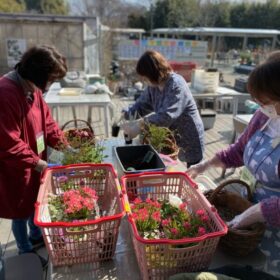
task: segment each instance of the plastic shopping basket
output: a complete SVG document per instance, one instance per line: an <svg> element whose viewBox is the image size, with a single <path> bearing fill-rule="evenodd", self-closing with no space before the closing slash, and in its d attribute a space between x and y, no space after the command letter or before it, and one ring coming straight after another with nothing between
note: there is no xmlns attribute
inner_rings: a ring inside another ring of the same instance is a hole
<svg viewBox="0 0 280 280"><path fill-rule="evenodd" d="M188 204L188 208L194 212L199 209L204 209L207 213L209 217L209 221L207 225L207 233L201 236L193 238L187 238L175 240L171 239L144 239L139 234L129 206L129 195L124 195L123 199L126 206L133 244L139 267L142 274L142 279L166 279L170 276L176 273L198 271L208 268L217 247L220 237L227 233L227 227L218 214L216 210L207 200L201 192L197 189L197 185L184 173L178 172L156 172L152 173L147 173L128 175L122 177L122 182L123 192L134 194L133 199L137 196L143 200L147 194L143 190L150 188L149 199L168 199L170 193L179 197Z"/></svg>
<svg viewBox="0 0 280 280"><path fill-rule="evenodd" d="M117 176L111 164L78 164L72 165L49 168L44 174L37 199L35 215L35 222L42 230L46 246L51 260L54 266L59 266L83 263L104 261L112 258L115 252L116 244L118 236L120 222L125 213L120 197L121 193L121 189L117 179ZM58 194L63 192L60 186L60 177L65 175L74 187L81 185L81 179L85 185L95 190L98 196L98 204L100 211L100 218L93 220L70 222L52 222L50 216L48 205L48 198L49 194Z"/></svg>

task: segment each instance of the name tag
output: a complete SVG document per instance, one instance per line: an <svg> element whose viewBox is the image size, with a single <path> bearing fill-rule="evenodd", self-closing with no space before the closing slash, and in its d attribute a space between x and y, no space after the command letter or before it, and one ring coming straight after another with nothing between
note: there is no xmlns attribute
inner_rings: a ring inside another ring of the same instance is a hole
<svg viewBox="0 0 280 280"><path fill-rule="evenodd" d="M40 133L36 135L37 151L38 155L42 153L45 149L44 136L43 132Z"/></svg>

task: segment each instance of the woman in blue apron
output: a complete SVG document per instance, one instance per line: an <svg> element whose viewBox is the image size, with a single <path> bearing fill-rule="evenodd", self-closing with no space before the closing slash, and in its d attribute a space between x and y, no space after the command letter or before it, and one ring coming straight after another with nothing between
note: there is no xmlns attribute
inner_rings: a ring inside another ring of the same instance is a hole
<svg viewBox="0 0 280 280"><path fill-rule="evenodd" d="M257 188L254 194L254 201L258 203L259 202L272 197L280 197L280 188L279 169L278 169L280 154L280 147L279 143L280 129L279 132L279 136L273 134L272 126L268 126L273 122L279 121L270 118L266 124L252 136L245 148L244 153L244 164L255 177L262 186ZM276 276L280 276L280 228L278 228L267 226L263 239L260 245L260 248L266 256L267 260L265 269ZM240 226L243 216L243 224L246 219L246 213L245 211L241 217L238 216L228 224L235 227ZM254 207L255 210L259 207L260 221L264 221L259 204ZM247 218L250 222L250 215L248 214ZM254 215L258 215L257 210Z"/></svg>
<svg viewBox="0 0 280 280"><path fill-rule="evenodd" d="M258 182L259 187L254 191L254 205L228 223L228 227L241 228L257 222L265 222L267 226L260 248L267 257L267 259L264 269L267 272L277 277L280 277L280 51L272 56L264 63L255 68L251 73L248 80L248 90L255 101L260 105L260 109L254 115L247 128L234 144L230 145L227 149L220 151L211 159L198 164L188 169L187 173L193 178L207 169L211 167L219 167L224 168L239 167L245 165Z"/></svg>

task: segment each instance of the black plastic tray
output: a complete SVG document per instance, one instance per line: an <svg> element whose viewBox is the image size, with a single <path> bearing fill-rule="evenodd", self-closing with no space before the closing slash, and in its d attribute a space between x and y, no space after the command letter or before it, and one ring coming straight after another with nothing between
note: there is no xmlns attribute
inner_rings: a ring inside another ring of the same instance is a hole
<svg viewBox="0 0 280 280"><path fill-rule="evenodd" d="M151 145L132 145L128 146L119 146L114 148L115 150L116 156L123 173L127 174L134 173L144 172L161 171L165 170L165 166L162 160L158 154L155 150ZM145 156L148 152L152 152L154 154L148 162L143 162ZM127 169L131 166L134 170Z"/></svg>

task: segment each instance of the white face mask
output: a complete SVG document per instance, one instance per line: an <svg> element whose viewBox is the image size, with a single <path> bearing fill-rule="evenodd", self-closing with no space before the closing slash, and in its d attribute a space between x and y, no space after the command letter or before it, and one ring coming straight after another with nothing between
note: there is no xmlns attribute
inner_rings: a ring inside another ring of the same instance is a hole
<svg viewBox="0 0 280 280"><path fill-rule="evenodd" d="M260 108L262 112L263 113L268 117L271 119L274 119L280 117L277 113L275 106L276 105L271 104L269 105L264 105L260 107Z"/></svg>

